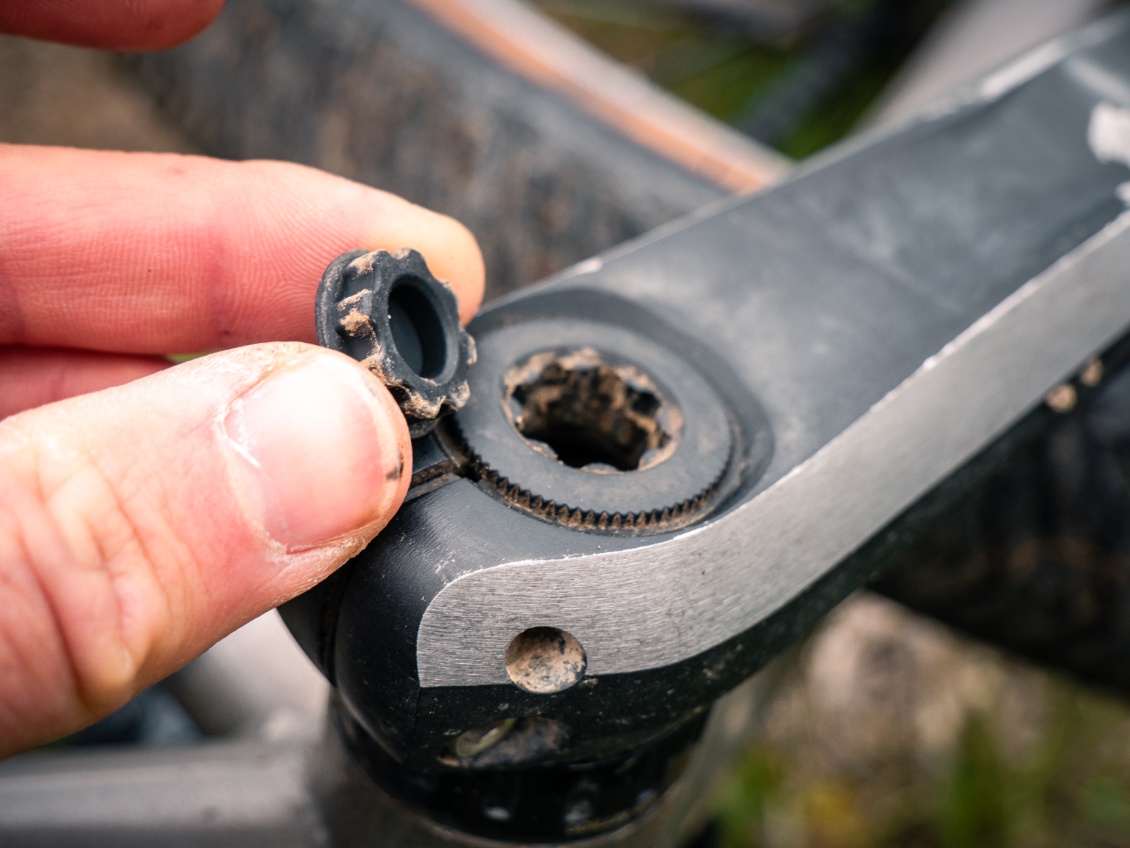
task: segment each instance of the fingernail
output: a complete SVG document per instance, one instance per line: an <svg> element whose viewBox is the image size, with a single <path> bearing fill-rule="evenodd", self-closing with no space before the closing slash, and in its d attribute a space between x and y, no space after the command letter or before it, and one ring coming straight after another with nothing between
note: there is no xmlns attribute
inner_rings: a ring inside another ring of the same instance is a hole
<svg viewBox="0 0 1130 848"><path fill-rule="evenodd" d="M272 539L292 549L311 548L387 520L399 505L401 476L408 471L403 451L408 443L406 424L390 396L349 363L324 354L274 374L238 399L227 414L223 426L231 447L236 479L248 511Z"/></svg>

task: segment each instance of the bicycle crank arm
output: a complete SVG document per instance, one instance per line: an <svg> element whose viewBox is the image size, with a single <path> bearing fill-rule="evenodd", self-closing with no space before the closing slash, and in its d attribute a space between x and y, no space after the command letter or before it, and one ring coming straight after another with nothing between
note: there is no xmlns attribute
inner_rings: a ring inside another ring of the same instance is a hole
<svg viewBox="0 0 1130 848"><path fill-rule="evenodd" d="M1036 51L896 131L862 137L802 167L784 184L683 220L488 308L469 327L479 347L467 405L416 445L430 482L346 569L284 610L293 631L335 685L341 731L371 772L411 801L434 805L438 818L485 834L517 838L588 835L634 816L662 791L706 707L803 634L827 610L878 570L894 546L964 490L1007 444L1078 401L1120 358L1130 316L1130 19L1122 15ZM521 774L534 793L507 782L509 796L487 803L484 776L472 799L461 780L465 774ZM581 769L593 791L561 776Z"/></svg>

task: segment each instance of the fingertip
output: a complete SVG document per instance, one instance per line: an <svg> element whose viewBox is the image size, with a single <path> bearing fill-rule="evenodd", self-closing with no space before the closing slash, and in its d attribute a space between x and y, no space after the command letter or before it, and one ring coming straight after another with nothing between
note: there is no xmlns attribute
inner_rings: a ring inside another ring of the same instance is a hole
<svg viewBox="0 0 1130 848"><path fill-rule="evenodd" d="M483 299L484 259L474 236L461 223L383 191L299 164L267 161L228 162L188 156L9 147L0 146L0 187L7 203L0 211L0 232L7 234L4 281L10 306L0 312L0 344L56 346L145 354L214 349L279 339L314 341L313 305L318 282L329 263L348 250L420 251L435 276L450 283L459 299L461 319L469 321ZM72 257L62 275L54 257Z"/></svg>
<svg viewBox="0 0 1130 848"><path fill-rule="evenodd" d="M481 249L476 238L466 226L452 217L422 207L376 189L368 190L381 197L373 204L371 221L361 246L371 250L383 249L391 252L408 247L421 253L433 275L451 285L458 299L461 319L465 324L474 316L482 302L485 286L485 265Z"/></svg>
<svg viewBox="0 0 1130 848"><path fill-rule="evenodd" d="M467 227L460 222L445 216L439 216L444 217L450 232L446 242L449 251L437 253L433 272L441 279L447 280L455 289L459 302L461 320L465 324L470 321L482 303L485 287L485 265L481 249L475 237Z"/></svg>
<svg viewBox="0 0 1130 848"><path fill-rule="evenodd" d="M221 352L174 367L127 385L41 407L0 422L0 518L0 553L5 579L0 579L0 606L11 621L0 633L0 756L16 747L46 740L108 711L144 686L169 673L233 629L324 578L364 546L391 519L406 493L412 469L407 424L385 387L347 356L300 343L274 343Z"/></svg>
<svg viewBox="0 0 1130 848"><path fill-rule="evenodd" d="M305 217L318 221L316 227L303 223L305 239L304 251L319 251L320 266L314 279L318 279L325 267L345 251L355 249L397 251L404 248L414 249L423 255L432 273L452 286L459 301L461 320L467 324L481 305L485 287L485 264L478 241L468 228L458 220L377 188L297 163L268 160L254 160L240 163L239 167L272 184L280 196L274 210L287 222L279 229L282 243L295 245L295 234L289 231Z"/></svg>
<svg viewBox="0 0 1130 848"><path fill-rule="evenodd" d="M405 496L411 472L411 449L406 421L385 386L346 356L312 348L295 364L278 370L236 400L224 418L223 431L231 449L229 457L249 519L289 552L332 546L342 540L367 542L390 520Z"/></svg>

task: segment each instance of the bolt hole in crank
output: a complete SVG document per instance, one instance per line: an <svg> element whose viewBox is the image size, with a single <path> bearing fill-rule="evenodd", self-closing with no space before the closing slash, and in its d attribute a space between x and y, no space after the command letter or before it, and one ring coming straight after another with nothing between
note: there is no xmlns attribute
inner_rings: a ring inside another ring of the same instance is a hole
<svg viewBox="0 0 1130 848"><path fill-rule="evenodd" d="M541 693L560 692L576 684L583 676L587 662L584 650L578 641L569 633L553 627L535 627L522 632L510 643L505 656L507 673L515 684L528 692Z"/></svg>
<svg viewBox="0 0 1130 848"><path fill-rule="evenodd" d="M509 402L507 407L513 424L534 448L569 466L599 473L641 470L658 464L673 452L680 431L681 413L667 402L647 375L634 366L611 366L595 350L588 349L559 354L552 352L539 354L508 372L504 382Z"/></svg>

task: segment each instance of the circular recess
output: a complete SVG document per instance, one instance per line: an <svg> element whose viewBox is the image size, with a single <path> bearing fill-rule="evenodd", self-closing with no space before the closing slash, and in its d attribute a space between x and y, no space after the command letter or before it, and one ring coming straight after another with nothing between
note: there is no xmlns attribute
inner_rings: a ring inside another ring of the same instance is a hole
<svg viewBox="0 0 1130 848"><path fill-rule="evenodd" d="M513 639L506 652L505 659L507 673L515 684L526 691L541 694L560 692L571 687L581 680L585 672L587 661L584 649L572 635L560 629L551 627L536 627L525 630Z"/></svg>
<svg viewBox="0 0 1130 848"><path fill-rule="evenodd" d="M388 319L391 333L397 352L405 362L406 366L422 378L433 381L439 380L449 368L454 368L454 363L449 356L451 345L440 314L434 302L426 295L423 282L414 278L398 280L388 295Z"/></svg>
<svg viewBox="0 0 1130 848"><path fill-rule="evenodd" d="M687 525L710 504L729 464L735 440L725 406L707 379L671 350L629 330L595 322L548 318L500 327L479 335L479 362L469 375L471 398L455 420L479 480L517 508L573 528L613 532L663 532Z"/></svg>
<svg viewBox="0 0 1130 848"><path fill-rule="evenodd" d="M677 443L681 422L656 386L636 367L607 363L595 350L586 349L562 355L548 351L514 367L505 380L512 422L537 451L548 452L565 465L594 472L635 471L650 467L665 459Z"/></svg>

